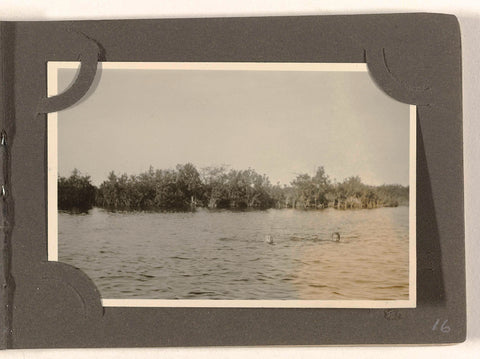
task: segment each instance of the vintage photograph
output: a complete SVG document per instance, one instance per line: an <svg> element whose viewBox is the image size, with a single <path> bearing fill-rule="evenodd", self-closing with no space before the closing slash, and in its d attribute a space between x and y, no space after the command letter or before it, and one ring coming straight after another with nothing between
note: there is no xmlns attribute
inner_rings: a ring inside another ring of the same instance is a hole
<svg viewBox="0 0 480 359"><path fill-rule="evenodd" d="M192 306L387 308L416 306L415 205L416 107L389 98L373 81L365 64L251 63L148 63L106 62L100 65L95 84L85 99L69 109L48 115L48 259L77 267L92 279L100 292L104 306ZM79 67L79 62L48 62L48 96L62 93L73 82Z"/></svg>

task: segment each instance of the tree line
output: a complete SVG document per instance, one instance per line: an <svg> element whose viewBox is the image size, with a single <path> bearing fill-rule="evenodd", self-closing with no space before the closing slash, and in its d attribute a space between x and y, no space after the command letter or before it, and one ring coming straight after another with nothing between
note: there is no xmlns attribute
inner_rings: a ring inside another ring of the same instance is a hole
<svg viewBox="0 0 480 359"><path fill-rule="evenodd" d="M341 182L332 181L326 173L323 167L319 167L315 174L299 174L289 185L271 184L269 178L252 169L242 170L228 169L224 167L209 167L198 170L191 162L167 170L150 168L139 175L115 174L112 170L106 180L97 187L92 184L89 176L81 174L78 170L74 170L70 177L58 177L58 208L65 211L76 212L86 212L95 206L112 211L186 211L201 207L213 209L259 209L278 208L319 209L323 208L348 209L391 207L408 204L409 196L409 188L401 185L389 185L373 186L364 184L358 176L349 177Z"/></svg>

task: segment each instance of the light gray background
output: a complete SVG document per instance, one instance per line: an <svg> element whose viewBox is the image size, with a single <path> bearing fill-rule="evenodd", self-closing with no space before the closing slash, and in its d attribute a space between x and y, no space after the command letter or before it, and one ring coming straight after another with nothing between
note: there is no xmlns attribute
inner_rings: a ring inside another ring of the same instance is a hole
<svg viewBox="0 0 480 359"><path fill-rule="evenodd" d="M440 12L456 14L459 19L462 33L463 58L465 193L466 228L467 279L468 333L466 343L450 346L414 347L385 347L265 348L127 349L47 350L20 350L0 352L0 358L82 358L86 357L113 358L237 358L249 357L266 359L273 358L370 358L472 358L480 352L480 264L478 260L480 253L480 224L478 220L480 212L480 188L475 184L480 175L480 106L477 101L480 96L480 77L478 69L480 62L480 2L476 0L438 0L434 1L396 0L372 0L367 3L355 0L298 0L294 2L286 0L233 0L228 2L217 0L181 0L160 2L155 0L117 1L104 1L98 4L91 1L59 0L3 0L0 4L0 20L50 20L75 19L185 17L275 15L305 15L410 12Z"/></svg>
<svg viewBox="0 0 480 359"><path fill-rule="evenodd" d="M409 127L410 106L393 99L381 91L367 72L323 71L267 71L161 70L157 69L141 70L104 68L97 76L100 81L94 92L77 106L58 112L58 170L60 176L69 176L75 168L90 176L94 185L98 186L107 179L110 171L134 175L147 171L151 165L156 169L173 169L176 165L191 162L199 170L206 167L228 165L231 169L244 170L250 168L268 176L272 184L289 185L297 175L305 173L314 175L317 167L323 166L332 180L342 181L349 176L360 176L363 183L370 185L397 184L409 186ZM76 69L63 69L58 70L58 93L64 92L75 76Z"/></svg>

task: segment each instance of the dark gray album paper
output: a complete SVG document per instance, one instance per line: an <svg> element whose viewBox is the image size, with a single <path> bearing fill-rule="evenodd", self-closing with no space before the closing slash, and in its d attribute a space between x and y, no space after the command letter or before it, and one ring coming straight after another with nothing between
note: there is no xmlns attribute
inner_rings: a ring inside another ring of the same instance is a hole
<svg viewBox="0 0 480 359"><path fill-rule="evenodd" d="M7 294L12 309L4 315L12 330L5 338L8 348L57 347L130 347L163 346L406 344L461 342L465 336L465 305L460 37L457 21L453 16L433 14L376 15L12 23L2 28L2 49L8 49L4 62L11 65L15 54L14 76L4 82L4 93L16 93L3 106L16 115L7 127L10 194L6 207L13 226L7 236L11 279Z"/></svg>

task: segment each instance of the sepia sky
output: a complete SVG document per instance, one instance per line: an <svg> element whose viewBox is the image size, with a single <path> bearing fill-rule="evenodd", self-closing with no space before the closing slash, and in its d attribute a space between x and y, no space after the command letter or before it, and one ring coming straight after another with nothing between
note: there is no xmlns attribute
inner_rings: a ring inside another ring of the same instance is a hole
<svg viewBox="0 0 480 359"><path fill-rule="evenodd" d="M318 166L323 166L332 179L340 181L351 175L359 175L366 184L378 185L386 183L408 185L409 173L409 106L395 101L379 90L366 72L228 71L194 70L129 70L103 69L96 88L87 98L75 106L58 113L58 141L59 175L66 176L75 168L91 176L93 183L99 185L112 169L118 173L138 174L152 166L159 169L174 168L176 164L191 162L198 168L224 164L236 169L253 169L268 176L272 183L288 184L299 173L313 173ZM58 74L60 91L68 86L77 71L72 69L61 69Z"/></svg>

